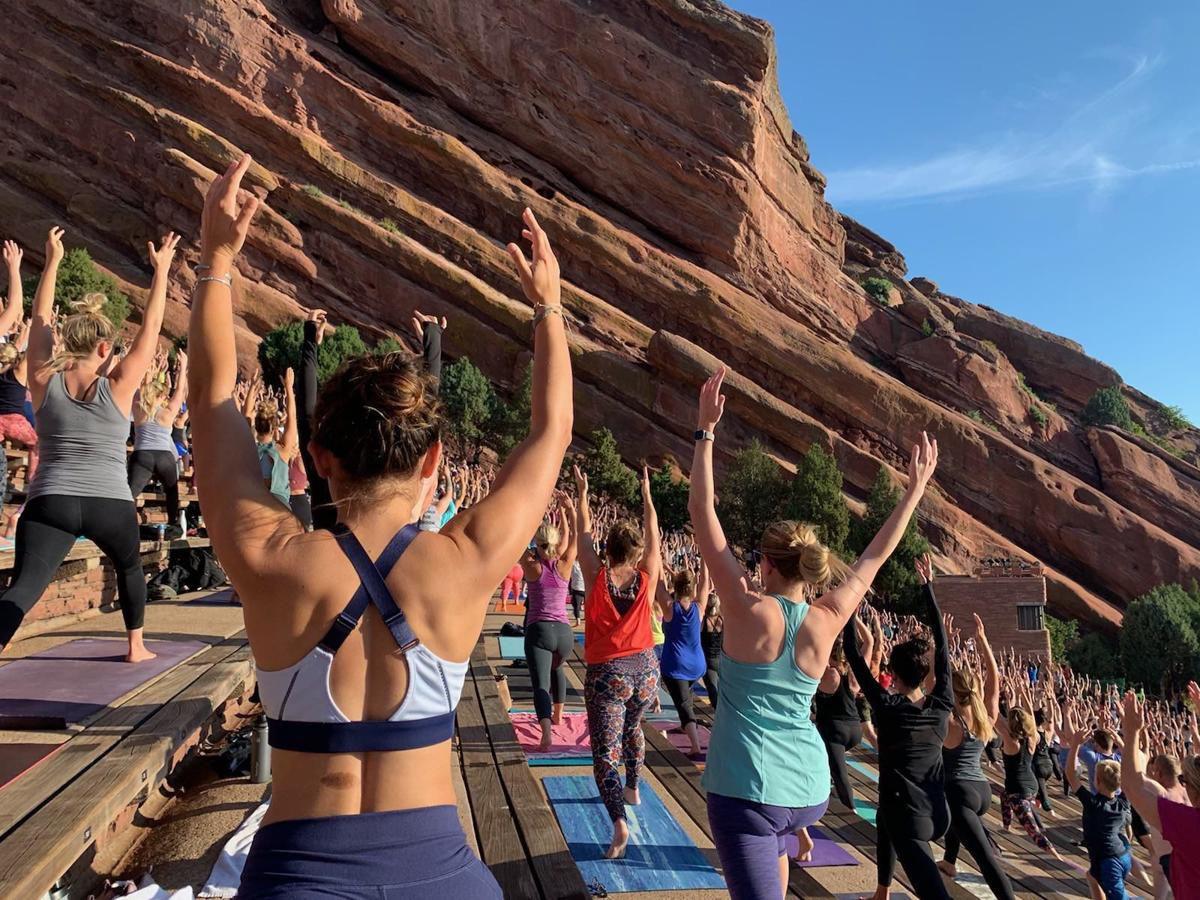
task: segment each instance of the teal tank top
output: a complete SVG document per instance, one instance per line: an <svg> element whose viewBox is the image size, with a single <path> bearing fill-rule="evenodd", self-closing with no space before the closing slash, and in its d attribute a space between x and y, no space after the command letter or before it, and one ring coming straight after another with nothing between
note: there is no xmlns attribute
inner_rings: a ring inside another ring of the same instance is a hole
<svg viewBox="0 0 1200 900"><path fill-rule="evenodd" d="M288 465L282 458L275 443L257 444L258 456L262 475L269 488L271 494L285 506L290 508L290 489Z"/></svg>
<svg viewBox="0 0 1200 900"><path fill-rule="evenodd" d="M810 807L826 801L830 794L830 771L825 747L810 717L811 703L819 681L803 673L795 663L795 640L799 628L811 606L777 597L785 622L785 641L779 657L771 663L748 664L736 661L723 652L720 661L720 693L702 784L708 792L770 805L789 807Z"/></svg>

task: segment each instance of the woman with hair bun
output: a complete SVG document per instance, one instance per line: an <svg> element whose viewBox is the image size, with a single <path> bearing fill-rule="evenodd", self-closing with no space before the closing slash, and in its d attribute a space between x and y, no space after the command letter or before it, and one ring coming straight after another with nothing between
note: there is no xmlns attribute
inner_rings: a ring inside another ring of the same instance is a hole
<svg viewBox="0 0 1200 900"><path fill-rule="evenodd" d="M587 476L576 466L573 471L578 493L576 529L579 561L589 590L585 605L585 696L595 777L602 801L613 823L613 837L605 858L622 858L630 835L624 806L640 804L638 786L644 759L644 736L641 729L642 719L657 698L659 666L651 630L652 595L659 580L662 562L658 524L645 468L641 482L644 515L641 530L628 520L619 520L607 531L602 562L594 548ZM618 770L623 759L625 767L624 789Z"/></svg>
<svg viewBox="0 0 1200 900"><path fill-rule="evenodd" d="M1004 770L1004 789L1001 796L1002 826L1007 833L1014 817L1022 825L1030 839L1042 850L1056 859L1060 858L1034 808L1034 801L1038 792L1038 784L1032 767L1033 757L1039 740L1034 716L1029 710L1010 703L1008 715L997 715L996 729L1001 741Z"/></svg>
<svg viewBox="0 0 1200 900"><path fill-rule="evenodd" d="M808 712L837 637L863 599L874 577L895 549L936 468L938 446L926 436L913 448L908 487L898 506L855 564L848 567L819 542L812 527L796 522L777 522L766 529L760 545L763 592L756 591L730 548L715 510L713 468L714 433L724 409L722 368L701 389L689 505L696 543L723 603L725 625L721 673L722 699L717 708L703 782L707 791L709 822L733 900L779 900L787 886L787 840L822 817L830 795L830 772L823 743Z"/></svg>
<svg viewBox="0 0 1200 900"><path fill-rule="evenodd" d="M169 272L179 239L173 232L165 236L159 246L147 244L155 274L141 325L125 357L113 365L116 328L103 312L106 296L88 293L60 322L60 351L54 352L53 306L58 267L64 254L60 227L49 230L43 273L35 294L28 350L29 384L35 409L41 459L16 530L16 559L11 586L0 597L0 650L11 641L24 616L39 599L78 537L92 539L116 568L118 593L128 639L127 662L137 662L153 658L142 639L147 584L141 564L137 516L126 473L126 449L133 398L155 357L165 306Z"/></svg>
<svg viewBox="0 0 1200 900"><path fill-rule="evenodd" d="M416 525L442 457L442 409L433 383L406 352L355 357L326 380L316 397L309 448L316 473L326 480L337 519L332 530L307 531L265 484L252 435L233 399L237 376L231 275L260 201L240 186L251 162L247 155L212 183L203 210L200 271L190 323L190 395L197 487L213 544L242 601L273 753L271 803L247 855L238 895L263 900L340 898L495 900L502 895L494 877L470 851L458 819L451 763L455 713L494 587L526 547L551 497L572 432L572 384L557 261L532 211L525 209L522 236L534 249L531 262L515 243L507 246L525 295L531 303L533 362L529 436L510 453L487 498L454 516L440 532L420 532Z"/></svg>
<svg viewBox="0 0 1200 900"><path fill-rule="evenodd" d="M660 671L677 712L681 727L689 738L691 755L699 756L702 751L694 708L693 683L704 676L707 668L701 642L701 622L705 615L711 586L707 570L702 562L699 581L689 569L682 569L673 575L671 592L660 582L656 594L664 626L664 640Z"/></svg>
<svg viewBox="0 0 1200 900"><path fill-rule="evenodd" d="M528 594L525 630L525 653L534 690L534 706L542 731L540 750L548 750L552 742L552 725L561 723L566 696L566 676L564 664L574 650L574 633L567 619L567 598L570 575L575 562L576 550L568 522L576 515L570 499L564 499L558 510L561 527L550 524L542 524L535 533L532 545L520 559L523 577L528 586Z"/></svg>
<svg viewBox="0 0 1200 900"><path fill-rule="evenodd" d="M129 480L130 492L136 500L153 477L157 477L166 495L168 527L177 527L180 519L179 472L178 456L171 428L184 403L187 389L187 355L182 350L177 354L176 380L174 389L168 398L167 363L165 357L147 373L134 405L134 449L129 459Z"/></svg>

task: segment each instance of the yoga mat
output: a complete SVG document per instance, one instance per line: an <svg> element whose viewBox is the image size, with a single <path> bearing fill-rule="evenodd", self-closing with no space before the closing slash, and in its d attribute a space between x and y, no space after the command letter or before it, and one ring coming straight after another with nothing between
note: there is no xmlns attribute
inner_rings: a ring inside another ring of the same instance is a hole
<svg viewBox="0 0 1200 900"><path fill-rule="evenodd" d="M2 743L0 747L0 789L4 788L57 752L65 744L37 743Z"/></svg>
<svg viewBox="0 0 1200 900"><path fill-rule="evenodd" d="M540 751L541 727L535 713L509 713L516 736L531 765L548 763L535 761L549 759L555 761L548 764L590 764L592 759L587 717L585 712L564 713L562 722L551 729L552 741L550 750Z"/></svg>
<svg viewBox="0 0 1200 900"><path fill-rule="evenodd" d="M799 848L796 838L788 838L787 853L794 863L803 868L850 866L858 866L858 861L839 844L823 833L818 827L808 827L808 833L814 844L810 860L802 861L795 859Z"/></svg>
<svg viewBox="0 0 1200 900"><path fill-rule="evenodd" d="M876 824L877 812L875 807L865 801L856 798L853 800L854 806L854 811L859 817L873 825Z"/></svg>
<svg viewBox="0 0 1200 900"><path fill-rule="evenodd" d="M586 883L599 883L610 894L622 892L715 889L725 888L724 880L662 803L648 782L640 784L641 805L626 807L631 837L623 860L605 860L603 856L612 839L611 822L599 797L594 779L590 776L553 776L542 781L571 853Z"/></svg>
<svg viewBox="0 0 1200 900"><path fill-rule="evenodd" d="M694 762L702 765L706 762L710 736L710 730L706 727L697 723L701 749L701 754L694 758L690 756L691 748L691 743L687 735L679 727L677 721L659 720L652 720L651 724L666 736L671 744L678 750Z"/></svg>
<svg viewBox="0 0 1200 900"><path fill-rule="evenodd" d="M209 646L201 641L147 641L147 647L158 656L143 663L129 664L123 660L127 645L124 639L89 639L70 641L38 654L11 662L0 669L0 726L5 717L58 717L69 723L79 722L109 707L113 702Z"/></svg>
<svg viewBox="0 0 1200 900"><path fill-rule="evenodd" d="M500 658L504 660L525 660L524 636L514 636L500 635L499 639Z"/></svg>
<svg viewBox="0 0 1200 900"><path fill-rule="evenodd" d="M191 604L202 605L218 605L222 606L241 605L233 602L233 592L232 588L225 588L214 593L192 598L186 602Z"/></svg>

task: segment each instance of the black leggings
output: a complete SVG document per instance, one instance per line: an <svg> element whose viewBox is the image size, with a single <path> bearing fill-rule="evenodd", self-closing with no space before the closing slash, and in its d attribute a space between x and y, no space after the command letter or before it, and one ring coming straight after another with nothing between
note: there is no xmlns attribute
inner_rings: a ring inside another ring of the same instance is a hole
<svg viewBox="0 0 1200 900"><path fill-rule="evenodd" d="M855 748L862 742L862 723L840 720L834 720L818 724L818 730L825 744L835 792L841 803L849 809L853 810L853 793L845 759L846 752Z"/></svg>
<svg viewBox="0 0 1200 900"><path fill-rule="evenodd" d="M881 803L877 818L877 863L878 885L891 886L896 860L900 862L916 896L922 900L949 900L949 896L929 847L929 842L937 840L947 831L950 816L942 795L930 796L932 815L917 815L902 799L890 804L881 789Z"/></svg>
<svg viewBox="0 0 1200 900"><path fill-rule="evenodd" d="M718 660L713 659L706 662L707 667L704 675L703 680L710 704L715 709L718 700L719 680Z"/></svg>
<svg viewBox="0 0 1200 900"><path fill-rule="evenodd" d="M1052 773L1044 773L1035 770L1035 777L1038 785L1037 798L1045 812L1052 812L1052 803L1051 805L1048 789L1048 782Z"/></svg>
<svg viewBox="0 0 1200 900"><path fill-rule="evenodd" d="M581 616L585 593L580 591L571 591L570 596L573 616L577 621Z"/></svg>
<svg viewBox="0 0 1200 900"><path fill-rule="evenodd" d="M139 496L153 477L157 478L162 485L167 503L168 524L179 524L180 503L178 485L178 469L177 458L174 452L163 450L135 450L130 457L128 470L130 491L135 499Z"/></svg>
<svg viewBox="0 0 1200 900"><path fill-rule="evenodd" d="M118 593L126 630L134 630L143 627L146 598L146 581L141 562L138 524L134 503L126 500L59 495L37 496L28 502L18 521L15 546L15 563L10 587L0 596L0 648L9 643L27 612L35 605L51 582L55 573L74 545L78 536L93 540L116 568Z"/></svg>
<svg viewBox="0 0 1200 900"><path fill-rule="evenodd" d="M952 865L956 863L960 846L965 846L995 896L999 900L1013 900L1014 895L1010 881L1001 868L993 852L991 841L982 820L990 808L992 794L990 784L986 782L965 781L950 781L947 786L947 798L950 810L951 826L945 841L945 860Z"/></svg>
<svg viewBox="0 0 1200 900"><path fill-rule="evenodd" d="M539 720L552 718L552 705L566 702L566 675L563 663L573 652L574 635L570 626L563 622L542 620L528 624L525 633L525 651L534 692L534 701L536 713ZM550 692L553 685L553 700Z"/></svg>
<svg viewBox="0 0 1200 900"><path fill-rule="evenodd" d="M696 721L694 709L694 693L692 687L692 680L671 678L663 675L660 680L666 687L678 714L680 725L685 728Z"/></svg>

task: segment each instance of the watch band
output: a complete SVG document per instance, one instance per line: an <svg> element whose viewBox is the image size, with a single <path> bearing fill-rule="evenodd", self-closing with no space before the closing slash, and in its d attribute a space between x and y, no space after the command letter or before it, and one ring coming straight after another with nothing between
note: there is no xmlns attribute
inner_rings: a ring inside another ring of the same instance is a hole
<svg viewBox="0 0 1200 900"><path fill-rule="evenodd" d="M694 433L693 437L695 441L706 440L711 441L715 441L715 434L711 431L703 429L697 429Z"/></svg>

